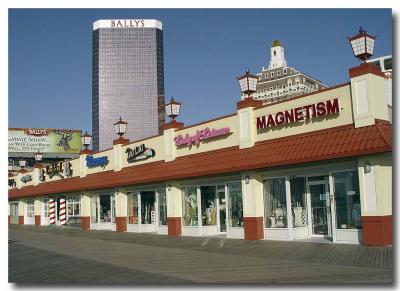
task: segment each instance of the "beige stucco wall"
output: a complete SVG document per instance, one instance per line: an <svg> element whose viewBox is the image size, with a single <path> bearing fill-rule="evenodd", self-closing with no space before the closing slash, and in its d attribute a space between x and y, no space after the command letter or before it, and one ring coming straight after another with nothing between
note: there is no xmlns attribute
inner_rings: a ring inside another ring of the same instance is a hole
<svg viewBox="0 0 400 291"><path fill-rule="evenodd" d="M85 166L87 169L87 175L95 173L107 171L115 169L114 168L114 158L113 149L111 149L109 150L100 152L92 155L94 159L95 158L102 157L107 155L109 163L106 165L104 169L102 168L104 167L99 166L92 168L88 168L86 165L86 160L85 162Z"/></svg>
<svg viewBox="0 0 400 291"><path fill-rule="evenodd" d="M362 216L377 216L392 215L392 153L382 153L373 155L363 156L358 159L358 167L360 188L361 208L361 212ZM373 168L373 172L375 179L376 208L375 210L370 210L366 209L366 197L367 193L365 185L365 179L364 166L366 162L369 162Z"/></svg>
<svg viewBox="0 0 400 291"><path fill-rule="evenodd" d="M176 157L200 153L214 150L238 145L239 138L238 135L238 116L237 115L221 119L191 127L175 131L175 138L179 135L185 136L187 133L191 136L196 134L196 130L202 130L208 127L211 129L219 129L229 127L231 132L229 135L218 137L202 142L198 145L192 145L191 149L187 146L176 147L175 142L173 144L176 148Z"/></svg>
<svg viewBox="0 0 400 291"><path fill-rule="evenodd" d="M339 107L344 109L340 110L339 114L311 119L307 121L297 122L262 130L256 133L256 141L267 140L307 132L330 128L353 123L352 109L350 93L350 85L345 86L341 87L316 94L313 94L303 98L299 98L258 109L254 113L255 118L252 121L252 125L256 129L257 121L257 117L262 116L267 116L270 114L275 114L278 112L292 109L333 99L339 98Z"/></svg>
<svg viewBox="0 0 400 291"><path fill-rule="evenodd" d="M158 161L165 160L164 139L162 135L156 137L137 142L126 145L121 147L121 153L122 158L121 160L123 169L125 167L129 167L139 165L146 163L154 162ZM126 149L129 148L133 150L136 146L140 146L142 144L146 145L145 146L145 147L153 149L155 152L155 156L141 161L137 161L129 163L127 161L127 156Z"/></svg>
<svg viewBox="0 0 400 291"><path fill-rule="evenodd" d="M69 160L70 164L71 162L71 167L73 172L72 173L72 177L80 176L80 163L79 158L75 158L77 159Z"/></svg>

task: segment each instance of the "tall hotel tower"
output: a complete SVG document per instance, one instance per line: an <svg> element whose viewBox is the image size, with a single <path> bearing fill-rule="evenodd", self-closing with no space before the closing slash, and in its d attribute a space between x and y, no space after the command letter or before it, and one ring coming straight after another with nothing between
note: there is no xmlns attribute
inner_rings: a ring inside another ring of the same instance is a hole
<svg viewBox="0 0 400 291"><path fill-rule="evenodd" d="M113 20L98 20L93 23L92 102L92 124L93 150L103 150L111 147L116 136L113 125L121 116L124 121L128 122L127 131L124 136L132 141L141 139L161 133L164 120L164 79L163 56L163 37L162 22L152 19L128 19L122 20L117 19Z"/></svg>

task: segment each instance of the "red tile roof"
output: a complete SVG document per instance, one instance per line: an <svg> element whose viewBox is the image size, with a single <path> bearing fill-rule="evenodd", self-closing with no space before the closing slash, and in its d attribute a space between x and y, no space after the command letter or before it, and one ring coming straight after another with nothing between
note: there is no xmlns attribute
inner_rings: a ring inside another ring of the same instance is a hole
<svg viewBox="0 0 400 291"><path fill-rule="evenodd" d="M125 168L118 172L110 171L89 175L83 178L77 177L40 184L36 186L29 186L18 189L9 189L9 199L16 198L79 191L104 189L114 187L120 187L172 180L235 172L311 162L383 152L390 152L392 148L392 127L388 122L377 120L376 125L358 128L354 128L353 124L264 141L256 143L254 147L240 150L237 146L203 153L180 157L170 162L161 161L142 165Z"/></svg>

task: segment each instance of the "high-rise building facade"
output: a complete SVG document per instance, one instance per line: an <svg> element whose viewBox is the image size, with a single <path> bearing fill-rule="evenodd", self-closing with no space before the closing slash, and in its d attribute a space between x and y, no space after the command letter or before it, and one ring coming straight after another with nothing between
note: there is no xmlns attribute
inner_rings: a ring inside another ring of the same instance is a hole
<svg viewBox="0 0 400 291"><path fill-rule="evenodd" d="M127 131L124 137L133 141L156 135L161 132L164 121L164 113L163 109L164 101L163 33L161 21L152 19L117 19L113 20L98 20L93 23L92 90L92 124L93 150L102 150L111 147L113 141L116 137L113 124L121 117L124 121L128 122Z"/></svg>
<svg viewBox="0 0 400 291"><path fill-rule="evenodd" d="M268 69L263 67L261 72L257 74L258 78L258 82L256 91L253 95L253 99L262 100L264 104L282 100L326 88L327 87L318 80L303 73L293 68L288 66L285 57L284 48L279 40L274 40L270 49L270 59ZM246 95L242 95L242 99L244 99Z"/></svg>

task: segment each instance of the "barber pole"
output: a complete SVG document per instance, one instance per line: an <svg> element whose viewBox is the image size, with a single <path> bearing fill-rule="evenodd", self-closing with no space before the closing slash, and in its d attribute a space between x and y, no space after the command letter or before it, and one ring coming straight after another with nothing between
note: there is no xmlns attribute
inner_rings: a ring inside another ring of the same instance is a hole
<svg viewBox="0 0 400 291"><path fill-rule="evenodd" d="M52 198L49 199L50 215L50 224L55 224L55 200Z"/></svg>
<svg viewBox="0 0 400 291"><path fill-rule="evenodd" d="M60 204L59 217L59 221L60 225L62 225L66 224L66 202L65 198L60 198Z"/></svg>

